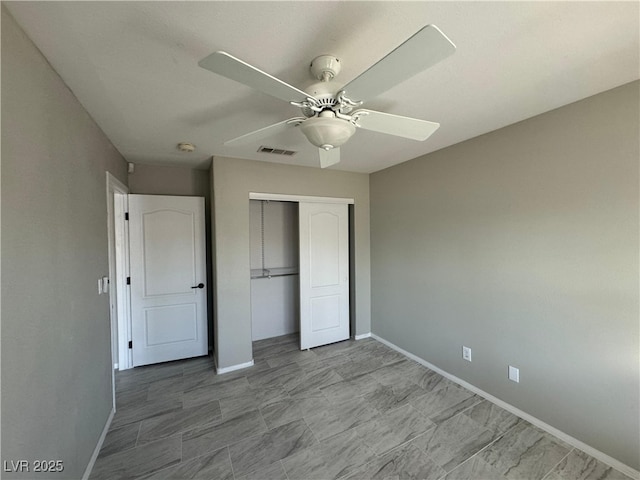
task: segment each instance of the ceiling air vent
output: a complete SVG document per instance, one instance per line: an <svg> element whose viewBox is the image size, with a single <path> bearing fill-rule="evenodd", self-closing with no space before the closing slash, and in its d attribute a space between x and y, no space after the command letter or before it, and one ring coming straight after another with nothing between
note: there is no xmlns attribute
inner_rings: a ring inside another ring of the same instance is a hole
<svg viewBox="0 0 640 480"><path fill-rule="evenodd" d="M258 152L263 153L267 153L279 155L292 156L296 154L297 152L289 150L275 148L263 146L261 146L258 150Z"/></svg>

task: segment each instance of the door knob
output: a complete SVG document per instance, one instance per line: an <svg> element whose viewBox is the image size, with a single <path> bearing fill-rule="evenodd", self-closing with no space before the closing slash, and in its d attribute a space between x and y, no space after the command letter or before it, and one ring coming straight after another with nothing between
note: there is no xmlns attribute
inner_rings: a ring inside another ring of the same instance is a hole
<svg viewBox="0 0 640 480"><path fill-rule="evenodd" d="M205 287L204 283L200 283L196 286L192 286L191 288L193 289L197 288L201 289Z"/></svg>

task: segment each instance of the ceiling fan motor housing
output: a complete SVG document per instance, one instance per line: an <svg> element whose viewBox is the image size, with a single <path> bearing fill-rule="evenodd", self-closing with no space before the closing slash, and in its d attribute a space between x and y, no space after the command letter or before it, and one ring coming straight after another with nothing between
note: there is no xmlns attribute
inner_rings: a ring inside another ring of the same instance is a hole
<svg viewBox="0 0 640 480"><path fill-rule="evenodd" d="M338 106L338 102L336 96L339 86L336 82L328 81L324 82L320 81L309 86L306 90L307 93L315 99L315 106L320 108L323 110L334 110ZM319 113L308 107L302 107L302 113L307 117L313 117Z"/></svg>

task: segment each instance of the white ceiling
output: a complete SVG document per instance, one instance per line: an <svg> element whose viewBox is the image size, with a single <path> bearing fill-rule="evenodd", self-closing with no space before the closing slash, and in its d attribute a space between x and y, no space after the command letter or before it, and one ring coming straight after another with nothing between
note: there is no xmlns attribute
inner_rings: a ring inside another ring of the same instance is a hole
<svg viewBox="0 0 640 480"><path fill-rule="evenodd" d="M440 129L424 143L361 130L342 148L342 162L332 168L360 172L374 172L640 78L639 2L626 2L232 2L3 2L128 162L207 168L212 155L313 166L318 164L317 151L297 129L244 147L225 147L222 142L299 114L300 109L198 67L197 62L216 50L224 50L302 90L314 82L308 71L309 61L319 54L333 54L341 59L342 71L338 79L345 84L428 23L437 25L458 47L454 55L365 104L368 108L442 123ZM291 158L255 152L260 145L299 151ZM184 141L197 145L196 153L178 153L176 143Z"/></svg>

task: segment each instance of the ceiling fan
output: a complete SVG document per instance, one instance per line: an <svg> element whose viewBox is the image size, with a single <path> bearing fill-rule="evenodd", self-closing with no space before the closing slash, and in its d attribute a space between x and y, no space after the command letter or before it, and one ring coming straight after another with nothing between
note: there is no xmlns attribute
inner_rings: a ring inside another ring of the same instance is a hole
<svg viewBox="0 0 640 480"><path fill-rule="evenodd" d="M217 51L200 61L198 66L256 89L300 108L303 116L294 117L240 136L223 144L227 146L241 145L277 134L293 127L299 127L310 143L319 148L320 167L324 168L340 162L340 148L359 128L421 141L425 140L440 127L438 123L359 108L363 101L370 99L439 62L455 52L456 46L434 25L427 25L365 71L345 85L334 81L341 67L339 58L329 55L321 55L311 62L310 69L313 76L319 80L305 92L282 81L223 51Z"/></svg>

